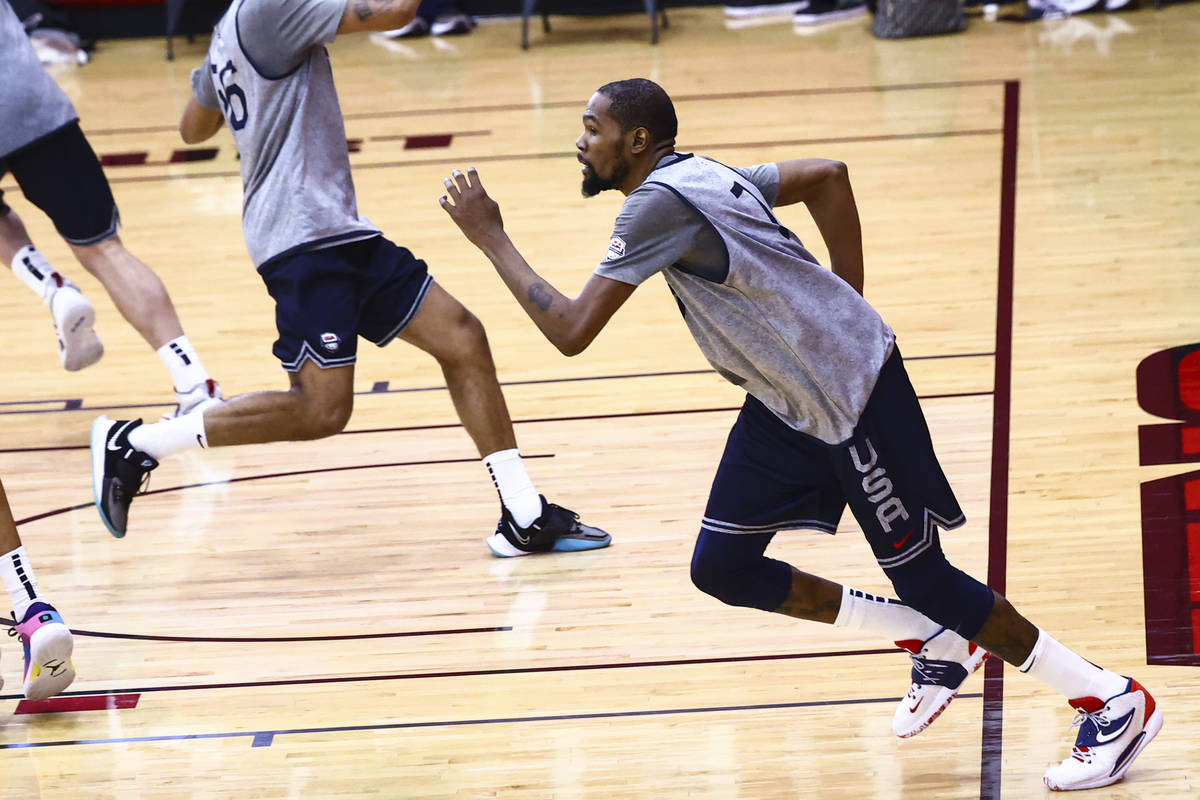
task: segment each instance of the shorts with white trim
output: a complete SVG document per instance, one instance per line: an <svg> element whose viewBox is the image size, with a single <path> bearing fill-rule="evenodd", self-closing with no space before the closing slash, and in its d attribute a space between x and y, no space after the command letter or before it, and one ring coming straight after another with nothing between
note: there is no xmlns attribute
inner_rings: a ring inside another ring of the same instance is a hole
<svg viewBox="0 0 1200 800"><path fill-rule="evenodd" d="M49 217L64 240L75 246L89 246L113 237L118 231L119 213L100 162L76 121L72 121L11 153L0 157L0 179L8 172L12 173L26 198ZM9 209L0 190L0 216L8 215Z"/></svg>
<svg viewBox="0 0 1200 800"><path fill-rule="evenodd" d="M731 431L709 497L701 529L731 535L771 533L796 529L812 529L834 533L847 504L857 519L880 566L889 572L916 560L943 562L937 528L949 530L965 523L964 516L937 459L918 400L896 349L884 366L851 438L834 446L792 429L755 398L748 396ZM918 558L927 553L934 558Z"/></svg>
<svg viewBox="0 0 1200 800"><path fill-rule="evenodd" d="M415 258L411 252L379 235L366 239L320 249L295 252L268 262L257 269L276 304L276 323L279 336L272 349L286 371L297 372L308 359L324 369L354 364L358 335L382 347L396 337L412 321L432 282L424 261Z"/></svg>

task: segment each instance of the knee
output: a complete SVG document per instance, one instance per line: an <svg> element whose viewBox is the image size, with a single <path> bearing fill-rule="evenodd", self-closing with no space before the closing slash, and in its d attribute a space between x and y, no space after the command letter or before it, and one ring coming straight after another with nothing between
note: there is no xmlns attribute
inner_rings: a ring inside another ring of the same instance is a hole
<svg viewBox="0 0 1200 800"><path fill-rule="evenodd" d="M352 396L316 402L307 402L303 411L301 431L296 438L304 440L319 439L335 435L344 430L351 416L353 402Z"/></svg>
<svg viewBox="0 0 1200 800"><path fill-rule="evenodd" d="M992 611L995 595L989 587L949 564L943 556L937 562L912 565L913 569L903 574L888 573L900 600L935 622L970 640L977 634Z"/></svg>
<svg viewBox="0 0 1200 800"><path fill-rule="evenodd" d="M444 337L444 346L437 355L438 360L444 365L450 366L473 362L482 359L490 360L490 352L486 334L483 324L472 312L461 306L447 322Z"/></svg>
<svg viewBox="0 0 1200 800"><path fill-rule="evenodd" d="M721 564L719 560L711 557L698 547L694 553L691 563L690 573L691 581L698 590L722 600L722 589L727 583L726 574L727 568Z"/></svg>
<svg viewBox="0 0 1200 800"><path fill-rule="evenodd" d="M705 547L703 535L696 548L691 564L691 580L699 590L729 605L775 611L787 597L791 582L791 568L782 562L770 559L758 553L740 560L717 548Z"/></svg>

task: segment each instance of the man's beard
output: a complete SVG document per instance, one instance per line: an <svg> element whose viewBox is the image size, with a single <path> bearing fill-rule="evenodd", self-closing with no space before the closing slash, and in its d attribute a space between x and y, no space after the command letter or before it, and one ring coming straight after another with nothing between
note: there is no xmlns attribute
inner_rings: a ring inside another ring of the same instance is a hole
<svg viewBox="0 0 1200 800"><path fill-rule="evenodd" d="M585 198L594 196L605 190L614 189L622 183L628 175L629 167L625 160L620 160L613 166L613 174L608 178L602 177L588 164L588 172L582 180L581 188L582 194Z"/></svg>

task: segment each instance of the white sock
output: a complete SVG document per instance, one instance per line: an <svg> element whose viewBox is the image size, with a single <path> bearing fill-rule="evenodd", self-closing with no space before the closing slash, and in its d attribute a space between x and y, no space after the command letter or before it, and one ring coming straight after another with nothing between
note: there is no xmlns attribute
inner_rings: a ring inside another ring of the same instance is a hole
<svg viewBox="0 0 1200 800"><path fill-rule="evenodd" d="M1105 700L1124 692L1128 682L1126 678L1091 663L1058 642L1039 627L1039 637L1029 657L1018 669L1023 672L1042 681L1072 700L1085 697L1094 697Z"/></svg>
<svg viewBox="0 0 1200 800"><path fill-rule="evenodd" d="M157 461L166 456L181 452L197 447L207 448L207 442L202 413L192 413L169 420L155 423L140 425L129 434L129 441L136 449L149 455Z"/></svg>
<svg viewBox="0 0 1200 800"><path fill-rule="evenodd" d="M185 392L208 380L210 376L202 364L195 350L185 334L166 343L156 351L171 375L174 387L177 392Z"/></svg>
<svg viewBox="0 0 1200 800"><path fill-rule="evenodd" d="M503 505L511 514L515 523L523 528L535 521L542 513L541 500L524 467L519 451L516 448L495 452L483 458L483 463L487 468L498 491Z"/></svg>
<svg viewBox="0 0 1200 800"><path fill-rule="evenodd" d="M63 285L71 285L67 279L51 267L42 254L32 245L26 245L19 249L15 255L11 264L14 274L19 278L48 306L55 289Z"/></svg>
<svg viewBox="0 0 1200 800"><path fill-rule="evenodd" d="M943 627L919 612L897 600L872 595L843 585L842 601L837 618L833 624L840 627L871 631L883 634L895 641L915 640L924 642L935 634Z"/></svg>
<svg viewBox="0 0 1200 800"><path fill-rule="evenodd" d="M0 556L0 575L12 601L15 620L19 624L33 602L45 602L38 592L38 586L27 555L23 546L19 546L10 552Z"/></svg>

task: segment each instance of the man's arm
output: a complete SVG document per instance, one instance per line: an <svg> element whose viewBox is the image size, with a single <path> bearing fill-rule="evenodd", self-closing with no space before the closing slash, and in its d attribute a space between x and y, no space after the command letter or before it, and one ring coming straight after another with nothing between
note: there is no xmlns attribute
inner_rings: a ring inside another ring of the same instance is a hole
<svg viewBox="0 0 1200 800"><path fill-rule="evenodd" d="M848 283L861 295L863 291L863 259L861 225L846 166L843 162L820 159L797 159L778 163L780 178L776 206L803 202L808 208L829 251L832 271Z"/></svg>
<svg viewBox="0 0 1200 800"><path fill-rule="evenodd" d="M179 123L179 131L184 142L188 144L195 144L211 138L221 127L224 120L221 111L202 107L193 96L188 102Z"/></svg>
<svg viewBox="0 0 1200 800"><path fill-rule="evenodd" d="M337 29L338 34L366 31L385 31L403 27L414 19L420 0L348 0L340 23Z"/></svg>
<svg viewBox="0 0 1200 800"><path fill-rule="evenodd" d="M637 287L593 274L579 296L573 300L564 296L531 268L504 231L498 204L487 195L472 167L464 174L456 170L445 181L447 194L439 199L441 205L471 242L487 256L517 301L547 339L566 356L574 356L585 349Z"/></svg>

